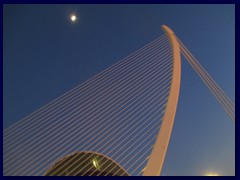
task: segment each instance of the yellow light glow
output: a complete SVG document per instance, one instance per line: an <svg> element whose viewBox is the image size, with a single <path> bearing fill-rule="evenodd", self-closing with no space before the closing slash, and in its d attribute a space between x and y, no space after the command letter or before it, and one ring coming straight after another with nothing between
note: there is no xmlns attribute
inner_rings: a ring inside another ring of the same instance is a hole
<svg viewBox="0 0 240 180"><path fill-rule="evenodd" d="M96 169L97 167L97 165L96 160L93 160L93 164Z"/></svg>
<svg viewBox="0 0 240 180"><path fill-rule="evenodd" d="M206 174L206 176L219 176L219 174L213 173L210 173Z"/></svg>
<svg viewBox="0 0 240 180"><path fill-rule="evenodd" d="M75 22L77 18L75 15L72 15L71 17L71 21Z"/></svg>
<svg viewBox="0 0 240 180"><path fill-rule="evenodd" d="M94 167L99 170L100 168L99 161L98 163L97 159L93 159L92 162Z"/></svg>

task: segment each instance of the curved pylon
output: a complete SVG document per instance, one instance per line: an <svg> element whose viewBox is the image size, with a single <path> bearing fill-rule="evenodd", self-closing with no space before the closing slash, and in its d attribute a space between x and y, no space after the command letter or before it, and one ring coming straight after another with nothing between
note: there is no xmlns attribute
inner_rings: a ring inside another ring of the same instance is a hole
<svg viewBox="0 0 240 180"><path fill-rule="evenodd" d="M164 25L163 24L162 28L165 32L167 34L172 46L173 54L173 72L171 85L168 102L166 108L166 109L161 126L160 130L158 134L157 138L147 164L143 172L144 177L145 176L159 176L161 172L165 157L169 142L171 134L175 116L178 100L180 88L181 70L181 63L180 50L178 42L175 37L174 33L171 29Z"/></svg>

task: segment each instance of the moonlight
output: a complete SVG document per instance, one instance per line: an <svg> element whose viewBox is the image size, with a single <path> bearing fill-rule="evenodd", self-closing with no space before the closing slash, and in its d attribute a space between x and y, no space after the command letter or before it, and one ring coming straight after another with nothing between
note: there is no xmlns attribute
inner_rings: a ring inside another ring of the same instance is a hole
<svg viewBox="0 0 240 180"><path fill-rule="evenodd" d="M74 22L78 19L77 18L75 15L71 15L71 21Z"/></svg>

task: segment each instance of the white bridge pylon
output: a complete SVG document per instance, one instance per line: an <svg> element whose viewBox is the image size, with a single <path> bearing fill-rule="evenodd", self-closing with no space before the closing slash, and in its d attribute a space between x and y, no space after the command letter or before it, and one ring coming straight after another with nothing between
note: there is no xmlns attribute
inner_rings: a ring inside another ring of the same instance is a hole
<svg viewBox="0 0 240 180"><path fill-rule="evenodd" d="M160 175L166 154L171 134L175 116L176 112L179 95L180 88L181 72L181 61L180 50L178 42L175 37L174 33L170 28L165 25L161 26L165 32L170 40L172 46L173 52L173 72L169 97L165 113L157 139L149 159L147 166L145 167L143 175L146 176L156 176Z"/></svg>

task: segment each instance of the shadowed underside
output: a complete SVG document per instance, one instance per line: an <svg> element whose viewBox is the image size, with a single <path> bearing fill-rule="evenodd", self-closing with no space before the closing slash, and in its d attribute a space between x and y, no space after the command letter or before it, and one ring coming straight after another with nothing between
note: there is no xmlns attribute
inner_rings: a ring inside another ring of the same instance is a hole
<svg viewBox="0 0 240 180"><path fill-rule="evenodd" d="M46 172L45 176L90 176L88 175L94 176L98 175L99 176L128 176L128 173L119 165L116 162L109 158L103 155L97 153L91 152L76 152L78 153L73 153L73 154L63 158L63 159L59 161L55 164Z"/></svg>

